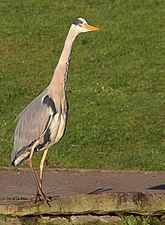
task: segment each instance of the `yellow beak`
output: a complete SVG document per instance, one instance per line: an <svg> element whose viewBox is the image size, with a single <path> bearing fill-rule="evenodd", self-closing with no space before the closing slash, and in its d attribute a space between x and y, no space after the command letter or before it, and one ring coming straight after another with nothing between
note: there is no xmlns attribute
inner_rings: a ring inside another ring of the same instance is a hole
<svg viewBox="0 0 165 225"><path fill-rule="evenodd" d="M83 27L87 30L93 31L100 30L99 28L89 25L84 25L81 27Z"/></svg>

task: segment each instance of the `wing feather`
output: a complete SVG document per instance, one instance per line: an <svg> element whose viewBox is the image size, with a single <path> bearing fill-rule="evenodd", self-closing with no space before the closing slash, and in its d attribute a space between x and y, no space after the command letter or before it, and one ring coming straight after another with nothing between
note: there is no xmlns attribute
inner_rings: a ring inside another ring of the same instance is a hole
<svg viewBox="0 0 165 225"><path fill-rule="evenodd" d="M48 105L43 103L43 98L47 95L46 91L45 91L35 99L20 113L19 118L14 134L14 145L11 157L11 160L13 160L18 152L25 146L29 145L39 138L45 131L47 127L50 123L51 121L52 111L51 111L49 106Z"/></svg>

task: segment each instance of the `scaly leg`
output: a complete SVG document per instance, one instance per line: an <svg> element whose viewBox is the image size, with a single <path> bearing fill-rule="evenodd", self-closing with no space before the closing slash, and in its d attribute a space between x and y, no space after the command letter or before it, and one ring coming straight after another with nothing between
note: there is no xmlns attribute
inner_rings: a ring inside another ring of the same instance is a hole
<svg viewBox="0 0 165 225"><path fill-rule="evenodd" d="M41 190L42 189L42 185L43 175L44 164L48 151L48 149L46 149L43 154L40 164L40 181L39 182ZM40 194L38 189L37 192L35 202L37 202L37 198L39 197L40 199Z"/></svg>
<svg viewBox="0 0 165 225"><path fill-rule="evenodd" d="M31 170L33 174L34 179L37 189L37 193L39 193L43 198L49 207L50 205L47 198L46 197L42 190L40 186L40 184L37 178L37 176L33 168L32 159L32 158L34 151L35 148L39 142L37 140L32 147L32 148L29 159L29 165Z"/></svg>
<svg viewBox="0 0 165 225"><path fill-rule="evenodd" d="M42 188L43 172L45 160L48 152L48 149L46 149L43 154L40 164L40 187Z"/></svg>

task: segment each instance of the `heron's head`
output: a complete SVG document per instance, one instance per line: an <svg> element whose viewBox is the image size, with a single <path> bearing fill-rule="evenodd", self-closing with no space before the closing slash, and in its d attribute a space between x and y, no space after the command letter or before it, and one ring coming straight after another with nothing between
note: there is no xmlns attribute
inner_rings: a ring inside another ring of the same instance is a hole
<svg viewBox="0 0 165 225"><path fill-rule="evenodd" d="M76 19L73 23L72 26L74 29L78 34L81 33L92 31L100 30L99 29L99 28L89 25L88 24L85 20L86 19L80 18Z"/></svg>

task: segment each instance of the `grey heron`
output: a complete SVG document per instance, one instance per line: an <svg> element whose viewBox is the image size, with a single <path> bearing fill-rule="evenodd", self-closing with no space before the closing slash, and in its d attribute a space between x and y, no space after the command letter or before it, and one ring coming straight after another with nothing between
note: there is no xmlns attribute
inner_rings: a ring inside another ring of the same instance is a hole
<svg viewBox="0 0 165 225"><path fill-rule="evenodd" d="M57 65L54 71L53 77L48 86L41 94L37 97L19 114L18 121L14 134L14 146L12 151L11 158L12 164L16 166L20 164L24 161L28 160L31 171L32 171L37 190L35 201L36 203L38 198L42 197L46 203L50 206L49 200L44 193L42 189L42 185L44 164L48 151L51 146L59 141L63 136L65 131L67 119L68 111L68 104L66 90L66 85L71 54L72 48L73 43L78 34L90 31L95 31L100 29L90 25L82 18L77 18L71 26L65 41L64 47ZM32 163L33 152L43 151L44 150L42 158L40 164L40 175L38 179Z"/></svg>

